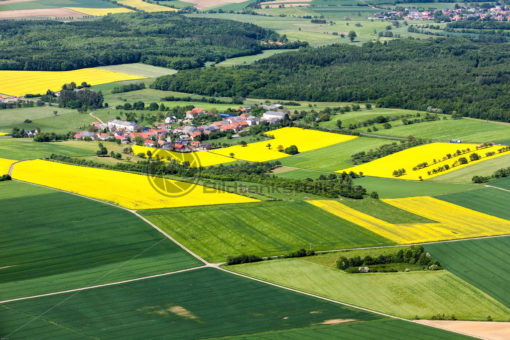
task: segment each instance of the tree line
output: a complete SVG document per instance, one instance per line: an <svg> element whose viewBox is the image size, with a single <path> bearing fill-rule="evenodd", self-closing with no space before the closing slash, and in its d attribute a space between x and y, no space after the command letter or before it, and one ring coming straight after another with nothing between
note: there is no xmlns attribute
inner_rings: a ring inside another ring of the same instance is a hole
<svg viewBox="0 0 510 340"><path fill-rule="evenodd" d="M259 61L251 65L228 68L213 68L190 70L173 75L160 77L152 85L155 89L178 91L213 96L269 98L293 100L334 102L353 101L375 101L378 107L394 107L424 111L429 107L438 108L440 112L493 120L510 121L510 45L476 41L459 38L439 38L422 40L402 39L385 42L368 42L362 46L334 45L317 48L304 48L298 51L279 54Z"/></svg>

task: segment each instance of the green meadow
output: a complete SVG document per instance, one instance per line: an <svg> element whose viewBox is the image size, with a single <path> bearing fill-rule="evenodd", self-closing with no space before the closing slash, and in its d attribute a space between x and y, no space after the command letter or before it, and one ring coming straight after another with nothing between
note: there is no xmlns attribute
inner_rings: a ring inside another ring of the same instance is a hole
<svg viewBox="0 0 510 340"><path fill-rule="evenodd" d="M448 243L442 243L426 245L425 249L432 254L434 258L438 259L443 266L454 274L478 288L508 307L510 307L510 297L508 293L508 289L510 280L510 272L505 264L510 254L510 237L500 237L496 238L464 241ZM486 314L492 316L492 314Z"/></svg>
<svg viewBox="0 0 510 340"><path fill-rule="evenodd" d="M315 170L332 172L354 166L351 160L351 155L358 152L364 151L368 151L382 145L389 144L392 142L391 140L366 137L358 137L358 138L345 142L311 151L305 152L289 157L284 158L280 160L282 165L292 167Z"/></svg>
<svg viewBox="0 0 510 340"><path fill-rule="evenodd" d="M472 285L451 273L445 270L435 271L417 271L390 273L349 274L336 268L332 265L324 265L323 257L331 257L335 259L339 257L339 253L328 254L296 259L275 260L225 267L230 270L284 286L335 300L410 319L418 318L429 319L439 313L449 315L454 314L457 319L472 320L486 320L488 314L495 320L507 321L510 316L510 309Z"/></svg>
<svg viewBox="0 0 510 340"><path fill-rule="evenodd" d="M159 232L129 212L118 208L72 195L18 182L1 182L0 187L0 213L3 221L0 225L3 245L0 250L2 273L0 280L0 300L30 296L130 279L189 268L201 265L201 262L185 252Z"/></svg>
<svg viewBox="0 0 510 340"><path fill-rule="evenodd" d="M264 202L223 206L207 206L183 208L145 210L140 213L197 254L210 262L224 262L227 256L235 256L243 254L250 254L262 256L282 255L303 248L317 250L339 249L394 244L382 237L302 201L270 201Z"/></svg>

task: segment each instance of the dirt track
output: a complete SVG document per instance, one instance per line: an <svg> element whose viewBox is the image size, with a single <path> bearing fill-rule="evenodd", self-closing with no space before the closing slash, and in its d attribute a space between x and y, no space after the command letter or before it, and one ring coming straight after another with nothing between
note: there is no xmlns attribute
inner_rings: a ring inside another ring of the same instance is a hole
<svg viewBox="0 0 510 340"><path fill-rule="evenodd" d="M75 18L81 18L87 15L75 11L63 8L56 8L54 9L42 9L22 10L0 11L0 19L11 19L31 17L45 17L68 18L70 17Z"/></svg>
<svg viewBox="0 0 510 340"><path fill-rule="evenodd" d="M492 340L501 340L510 339L510 322L491 322L469 321L457 321L435 320L418 320L417 323L464 334L483 339Z"/></svg>

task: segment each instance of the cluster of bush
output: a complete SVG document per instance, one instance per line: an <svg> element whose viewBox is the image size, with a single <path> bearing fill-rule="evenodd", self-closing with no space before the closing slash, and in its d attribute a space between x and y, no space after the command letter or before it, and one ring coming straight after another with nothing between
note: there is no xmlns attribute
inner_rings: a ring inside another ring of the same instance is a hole
<svg viewBox="0 0 510 340"><path fill-rule="evenodd" d="M347 258L348 257L343 256L338 259L336 264L338 269L351 273L378 272L378 271L391 272L395 272L399 270L391 266L384 266L390 264L406 264L423 266L424 269L433 270L437 270L442 269L439 262L431 258L430 254L425 252L423 246L414 246L405 249L401 249L396 253L384 255L382 254L374 258L373 256L368 255L363 258L359 256Z"/></svg>
<svg viewBox="0 0 510 340"><path fill-rule="evenodd" d="M5 174L1 176L0 177L0 182L4 181L8 181L12 179L10 175L9 174Z"/></svg>
<svg viewBox="0 0 510 340"><path fill-rule="evenodd" d="M135 83L118 86L113 88L111 92L112 94L121 93L145 89L146 87L145 83L141 82L142 83Z"/></svg>
<svg viewBox="0 0 510 340"><path fill-rule="evenodd" d="M244 254L237 256L227 256L227 265L233 265L246 263L257 262L263 261L265 259L256 255L249 255ZM296 258L310 256L314 256L316 251L310 250L306 250L302 248L298 250L281 256L272 257L275 258ZM270 260L270 257L265 260Z"/></svg>
<svg viewBox="0 0 510 340"><path fill-rule="evenodd" d="M498 178L509 177L510 175L510 167L506 167L508 168L503 168L499 169L490 176L473 176L472 181L475 183L486 183L490 181L491 179Z"/></svg>

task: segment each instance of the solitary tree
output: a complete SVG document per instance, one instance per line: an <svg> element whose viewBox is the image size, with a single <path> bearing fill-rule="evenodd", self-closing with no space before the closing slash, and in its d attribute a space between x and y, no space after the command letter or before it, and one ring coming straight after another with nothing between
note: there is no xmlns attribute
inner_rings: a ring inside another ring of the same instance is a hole
<svg viewBox="0 0 510 340"><path fill-rule="evenodd" d="M357 36L356 32L354 31L350 31L348 34L348 36L351 42L353 42Z"/></svg>

